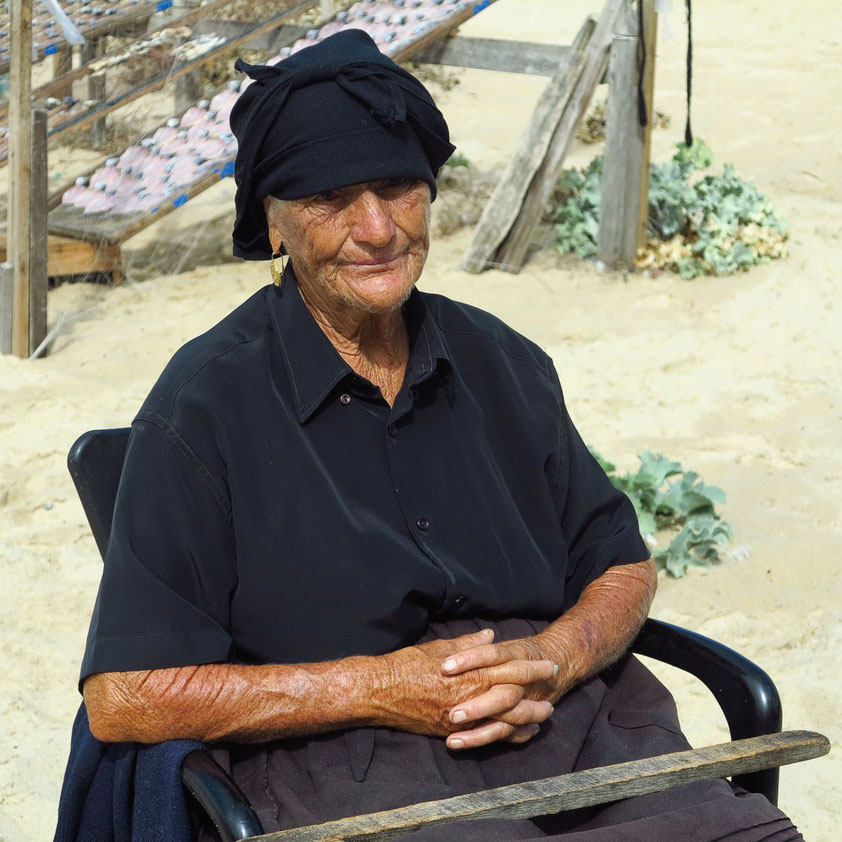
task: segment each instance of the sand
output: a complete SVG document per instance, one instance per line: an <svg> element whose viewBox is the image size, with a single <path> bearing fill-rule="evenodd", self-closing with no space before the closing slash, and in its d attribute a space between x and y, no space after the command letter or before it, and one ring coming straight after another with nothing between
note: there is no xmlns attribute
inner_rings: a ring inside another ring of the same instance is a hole
<svg viewBox="0 0 842 842"><path fill-rule="evenodd" d="M837 275L842 229L842 106L838 80L840 36L834 0L766 4L709 0L696 8L694 127L719 156L766 191L791 226L790 257L739 276L695 280L601 273L591 266L541 251L517 277L491 271L475 277L457 270L470 231L436 239L421 285L492 310L547 349L556 361L571 411L586 441L626 469L634 467L636 454L646 448L666 453L728 492L726 513L742 557L678 580L662 579L652 614L721 639L760 663L776 680L784 701L785 726L823 731L835 743L831 756L782 771L781 803L810 841L834 839L838 815L836 789L842 770L839 690L842 671L842 604L837 555L842 539L842 407L838 392L842 353ZM162 367L178 345L212 324L269 279L265 265L223 263L197 267L204 246L229 225L228 218L199 237L198 221L218 216L231 197L230 180L171 216L138 245L177 258L195 241L186 271L112 289L90 284L63 285L50 293L50 322L62 311L79 314L61 334L48 358L35 362L0 357L0 561L5 605L3 674L0 678L0 838L12 841L50 839L77 696L77 672L101 565L63 461L71 442L85 429L127 425ZM544 79L465 70L457 87L439 96L457 142L481 177L501 168L544 84ZM464 27L465 34L567 43L595 2L547 0L502 0ZM654 158L663 161L683 132L683 24L677 10L669 19L676 38L659 40L656 105L673 116L672 128L654 133ZM671 675L689 737L698 744L725 739L721 718L707 690L688 679ZM585 163L595 150L577 145L570 160Z"/></svg>

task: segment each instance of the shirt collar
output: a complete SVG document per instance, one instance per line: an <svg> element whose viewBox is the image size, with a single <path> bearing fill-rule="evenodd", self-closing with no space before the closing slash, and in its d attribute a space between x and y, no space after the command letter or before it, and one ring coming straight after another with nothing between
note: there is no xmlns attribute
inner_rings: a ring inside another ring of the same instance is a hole
<svg viewBox="0 0 842 842"><path fill-rule="evenodd" d="M353 374L351 367L343 360L319 326L300 295L294 272L289 264L284 273L282 286L267 286L267 299L270 315L282 357L292 388L299 423L304 424L343 378ZM404 387L415 387L438 373L452 402L452 363L440 330L431 315L421 293L414 289L403 308L410 336L410 355Z"/></svg>

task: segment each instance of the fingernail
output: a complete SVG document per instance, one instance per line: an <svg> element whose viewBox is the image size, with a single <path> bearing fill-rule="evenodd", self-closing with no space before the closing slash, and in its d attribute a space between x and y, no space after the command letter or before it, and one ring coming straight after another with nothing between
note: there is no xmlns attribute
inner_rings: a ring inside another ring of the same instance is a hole
<svg viewBox="0 0 842 842"><path fill-rule="evenodd" d="M456 738L457 739L452 739L448 741L448 747L452 749L457 750L464 748L464 741L460 739Z"/></svg>
<svg viewBox="0 0 842 842"><path fill-rule="evenodd" d="M456 710L451 715L451 721L455 723L459 723L464 721L467 719L467 715L464 710Z"/></svg>
<svg viewBox="0 0 842 842"><path fill-rule="evenodd" d="M445 672L449 672L455 670L457 666L455 659L449 658L443 662L442 668Z"/></svg>
<svg viewBox="0 0 842 842"><path fill-rule="evenodd" d="M555 677L558 675L559 671L560 668L558 664L553 664L553 677Z"/></svg>

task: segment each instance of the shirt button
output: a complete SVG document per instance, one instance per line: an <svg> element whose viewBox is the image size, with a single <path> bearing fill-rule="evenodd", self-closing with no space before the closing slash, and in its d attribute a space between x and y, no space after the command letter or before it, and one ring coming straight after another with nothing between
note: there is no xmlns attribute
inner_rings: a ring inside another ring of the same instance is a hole
<svg viewBox="0 0 842 842"><path fill-rule="evenodd" d="M388 433L390 437L395 438L397 435L397 428L395 424L390 424L387 429Z"/></svg>
<svg viewBox="0 0 842 842"><path fill-rule="evenodd" d="M466 602L466 597L463 595L459 595L454 598L453 607L457 609L461 608Z"/></svg>
<svg viewBox="0 0 842 842"><path fill-rule="evenodd" d="M346 393L341 395L339 400L343 405L347 405L351 403L351 398L349 394Z"/></svg>
<svg viewBox="0 0 842 842"><path fill-rule="evenodd" d="M430 523L427 519L423 517L419 517L416 521L416 525L420 531L426 531L429 529Z"/></svg>

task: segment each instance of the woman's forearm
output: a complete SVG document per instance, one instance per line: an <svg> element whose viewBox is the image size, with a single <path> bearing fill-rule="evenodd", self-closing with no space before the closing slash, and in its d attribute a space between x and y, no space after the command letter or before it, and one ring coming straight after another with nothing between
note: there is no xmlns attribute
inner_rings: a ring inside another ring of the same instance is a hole
<svg viewBox="0 0 842 842"><path fill-rule="evenodd" d="M657 586L657 573L654 563L650 561L612 567L601 576L586 587L577 603L535 638L540 641L540 657L550 658L561 666L557 680L559 697L580 682L608 667L622 656L636 636L648 614Z"/></svg>
<svg viewBox="0 0 842 842"><path fill-rule="evenodd" d="M92 732L99 740L153 743L175 738L193 738L208 742L222 739L240 742L259 742L327 731L359 724L366 714L360 691L370 658L351 658L333 662L297 665L243 665L213 664L142 671L103 673L90 676L84 683L84 696Z"/></svg>
<svg viewBox="0 0 842 842"><path fill-rule="evenodd" d="M103 741L159 742L175 738L193 738L205 741L261 742L330 731L348 727L378 725L421 734L444 736L456 729L449 716L452 706L498 685L525 687L553 676L554 665L545 659L519 660L448 677L440 666L446 656L490 641L494 636L482 631L449 640L437 640L378 656L363 656L322 663L254 666L215 664L143 671L94 674L85 681L84 694L92 734ZM517 725L543 721L551 709L529 704L514 728L502 737L527 737L532 731L518 731Z"/></svg>

